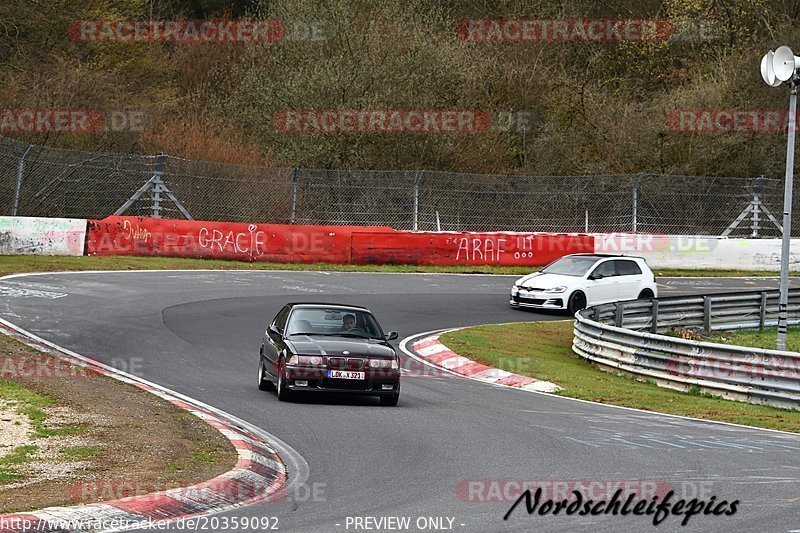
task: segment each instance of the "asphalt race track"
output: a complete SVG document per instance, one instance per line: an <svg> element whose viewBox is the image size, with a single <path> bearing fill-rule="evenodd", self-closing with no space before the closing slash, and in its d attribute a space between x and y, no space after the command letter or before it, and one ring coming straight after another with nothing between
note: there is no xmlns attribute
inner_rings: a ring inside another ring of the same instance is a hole
<svg viewBox="0 0 800 533"><path fill-rule="evenodd" d="M566 318L509 309L507 294L514 276L362 274L350 273L234 271L230 272L168 272L72 273L19 277L0 281L0 317L52 342L136 374L235 415L272 433L292 448L291 490L286 501L249 507L220 516L278 516L280 531L357 531L347 517L410 517L414 532L418 517L440 517L456 531L645 531L653 529L651 517L605 515L597 517L527 515L522 504L506 522L502 518L513 502L487 503L462 501L464 483L470 480L648 480L673 487L677 497L741 501L735 517L696 516L683 528L678 517L669 517L657 529L664 531L788 531L800 528L800 437L633 411L508 389L438 374L411 361L403 364L413 371L404 378L399 407L385 409L373 398L324 396L280 404L274 393L256 389L256 357L264 326L286 301L333 301L370 306L386 330L397 330L402 338L432 330L485 323ZM777 286L773 280L661 279L662 296Z"/></svg>

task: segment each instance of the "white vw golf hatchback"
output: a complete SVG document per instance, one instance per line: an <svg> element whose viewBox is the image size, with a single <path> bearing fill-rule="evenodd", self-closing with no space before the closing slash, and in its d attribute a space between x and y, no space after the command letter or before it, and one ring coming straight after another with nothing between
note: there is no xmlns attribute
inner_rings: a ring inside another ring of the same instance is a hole
<svg viewBox="0 0 800 533"><path fill-rule="evenodd" d="M551 263L540 271L523 277L517 280L511 289L510 302L511 307L520 307L544 309L565 309L572 313L584 308L604 303L653 297L657 296L657 287L653 273L642 258L636 257L593 254L573 254L561 258Z"/></svg>

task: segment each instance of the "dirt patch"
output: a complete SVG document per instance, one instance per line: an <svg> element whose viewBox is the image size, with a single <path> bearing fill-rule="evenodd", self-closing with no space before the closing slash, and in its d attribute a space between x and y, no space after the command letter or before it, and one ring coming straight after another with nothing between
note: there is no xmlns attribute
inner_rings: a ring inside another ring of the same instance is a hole
<svg viewBox="0 0 800 533"><path fill-rule="evenodd" d="M31 391L48 405L28 408L21 426L14 424L20 420L6 413L18 409L18 405L0 410L0 418L7 418L16 429L13 438L1 430L2 439L12 445L19 436L19 428L24 427L30 445L36 449L13 468L23 477L0 482L0 513L27 511L50 506L70 505L113 499L130 495L130 487L146 487L148 492L204 481L233 468L237 458L236 451L227 439L212 427L193 415L145 391L89 371L67 379L50 376L0 375L0 379ZM41 359L43 354L0 334L0 357ZM91 489L97 486L107 487L102 493Z"/></svg>
<svg viewBox="0 0 800 533"><path fill-rule="evenodd" d="M7 401L0 399L0 458L11 452L15 448L29 444L31 440L30 434L32 429L27 416L21 414L16 411L17 406L16 402Z"/></svg>

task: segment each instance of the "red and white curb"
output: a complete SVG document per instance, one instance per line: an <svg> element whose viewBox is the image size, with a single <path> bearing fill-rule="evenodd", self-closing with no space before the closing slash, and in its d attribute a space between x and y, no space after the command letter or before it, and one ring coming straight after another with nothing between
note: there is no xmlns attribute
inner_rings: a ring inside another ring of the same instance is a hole
<svg viewBox="0 0 800 533"><path fill-rule="evenodd" d="M158 522L163 523L185 518L219 513L255 503L282 499L287 478L286 465L265 436L246 423L202 403L75 353L60 348L23 330L0 318L0 332L43 352L147 391L193 414L218 430L232 443L238 453L238 461L233 469L210 480L191 486L104 502L66 507L52 507L25 513L0 515L0 533L16 533L38 531L76 532L81 531L120 531L142 527L144 523Z"/></svg>
<svg viewBox="0 0 800 533"><path fill-rule="evenodd" d="M483 382L507 386L537 392L553 393L562 390L559 386L551 382L538 380L528 376L524 376L478 363L455 353L440 341L441 334L433 334L419 339L411 344L412 350L421 358L429 363L460 375Z"/></svg>

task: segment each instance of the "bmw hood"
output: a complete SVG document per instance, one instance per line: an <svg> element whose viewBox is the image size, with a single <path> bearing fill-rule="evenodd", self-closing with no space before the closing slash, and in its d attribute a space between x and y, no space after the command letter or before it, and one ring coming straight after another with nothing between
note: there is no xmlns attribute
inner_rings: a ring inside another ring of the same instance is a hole
<svg viewBox="0 0 800 533"><path fill-rule="evenodd" d="M568 286L574 284L580 277L543 273L538 272L522 277L516 281L515 285L527 288L542 289L547 289L566 285Z"/></svg>
<svg viewBox="0 0 800 533"><path fill-rule="evenodd" d="M286 343L292 348L292 352L299 355L367 357L390 358L395 356L395 350L380 341L339 337L330 337L298 335L287 339Z"/></svg>

